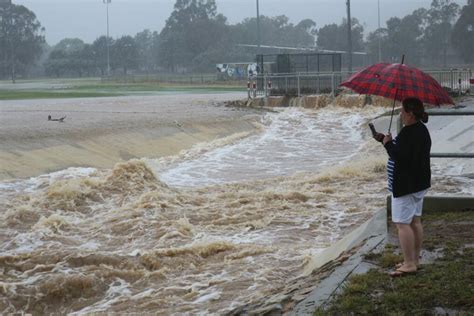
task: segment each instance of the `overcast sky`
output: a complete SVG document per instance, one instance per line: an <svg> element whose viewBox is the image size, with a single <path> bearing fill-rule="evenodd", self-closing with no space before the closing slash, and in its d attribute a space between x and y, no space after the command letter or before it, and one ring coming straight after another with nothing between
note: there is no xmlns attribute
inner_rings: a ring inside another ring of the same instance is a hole
<svg viewBox="0 0 474 316"><path fill-rule="evenodd" d="M106 33L106 6L102 0L13 0L13 3L24 5L35 13L38 19L46 29L45 33L47 42L52 46L64 38L80 38L89 43L93 42L98 37ZM124 35L133 35L145 29L160 31L172 11L175 0L112 0L109 10L110 35L115 38ZM339 23L346 15L346 0L260 0L260 14L267 16L285 15L290 18L290 22L295 23L307 18L314 20L318 28L330 23ZM232 24L242 21L245 17L256 16L256 0L216 0L218 12L224 14ZM380 0L382 28L388 18L395 16L402 17L421 7L429 8L432 0ZM366 32L371 31L377 28L377 0L351 0L351 15L365 25ZM468 0L455 0L459 4L464 6Z"/></svg>

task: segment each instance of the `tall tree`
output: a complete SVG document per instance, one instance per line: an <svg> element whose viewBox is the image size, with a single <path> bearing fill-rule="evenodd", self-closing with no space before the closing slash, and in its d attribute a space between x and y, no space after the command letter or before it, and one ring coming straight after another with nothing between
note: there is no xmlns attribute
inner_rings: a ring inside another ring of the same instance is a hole
<svg viewBox="0 0 474 316"><path fill-rule="evenodd" d="M471 1L470 3L462 8L460 16L454 26L452 34L452 42L457 51L458 51L466 63L474 63L474 1Z"/></svg>
<svg viewBox="0 0 474 316"><path fill-rule="evenodd" d="M56 50L61 50L65 52L66 53L70 53L80 51L84 48L85 44L84 41L78 38L66 38L64 39L63 39L54 46L55 51Z"/></svg>
<svg viewBox="0 0 474 316"><path fill-rule="evenodd" d="M37 19L35 14L24 6L11 4L9 5L1 4L0 9L0 58L2 66L2 74L10 73L12 81L15 82L16 72L20 72L26 75L30 69L41 55L42 51L42 46L45 41L44 36L44 28L42 28L40 23Z"/></svg>
<svg viewBox="0 0 474 316"><path fill-rule="evenodd" d="M379 61L379 42L380 40L381 59L386 62L389 61L389 57L391 54L388 41L388 32L387 28L380 28L368 34L366 42L366 47L371 63L375 63Z"/></svg>
<svg viewBox="0 0 474 316"><path fill-rule="evenodd" d="M106 36L102 36L98 38L92 43L92 47L93 57L94 63L96 68L100 69L101 76L105 76L107 69L107 42L112 48L114 45L114 41L113 39L109 37L108 42Z"/></svg>
<svg viewBox="0 0 474 316"><path fill-rule="evenodd" d="M55 45L46 62L46 71L50 74L54 74L58 77L62 75L76 75L82 78L83 72L91 73L93 70L93 54L91 45L84 43L81 39L75 38L65 38Z"/></svg>
<svg viewBox="0 0 474 316"><path fill-rule="evenodd" d="M138 55L138 67L139 69L148 73L154 69L156 64L154 57L153 47L154 45L154 33L147 29L143 31L136 34L134 39L137 47Z"/></svg>
<svg viewBox="0 0 474 316"><path fill-rule="evenodd" d="M447 54L450 42L452 29L453 29L453 24L459 12L459 5L450 0L432 0L431 7L427 12L426 17L426 27L424 31L423 41L426 54L432 59L432 63L437 64L442 63L446 68L447 64Z"/></svg>
<svg viewBox="0 0 474 316"><path fill-rule="evenodd" d="M262 16L260 18L261 40L263 45L292 46L314 46L316 29L315 30L316 23L310 19L306 19L295 25L289 22L289 18L284 15L272 17ZM228 36L236 43L249 44L256 44L257 40L256 27L257 23L256 18L245 18L242 22L230 27L231 32Z"/></svg>
<svg viewBox="0 0 474 316"><path fill-rule="evenodd" d="M319 48L333 50L347 50L348 37L347 30L348 26L347 19L343 19L342 23L338 25L334 23L321 27L318 31L317 36L317 45ZM364 47L363 36L364 29L363 27L356 18L352 18L352 45L353 51L362 51Z"/></svg>
<svg viewBox="0 0 474 316"><path fill-rule="evenodd" d="M422 29L424 16L426 13L426 9L417 9L413 13L402 18L393 17L387 21L387 46L389 54L386 58L391 62L400 62L401 56L406 54L406 61L415 65L419 65L421 61L422 51L422 39L423 29Z"/></svg>
<svg viewBox="0 0 474 316"><path fill-rule="evenodd" d="M215 0L177 0L175 4L174 9L160 34L160 42L159 46L160 54L160 60L163 66L172 71L176 71L179 68L191 70L195 65L193 59L207 50L211 45L220 40L224 33L226 20L224 16L217 14Z"/></svg>
<svg viewBox="0 0 474 316"><path fill-rule="evenodd" d="M114 67L122 68L125 75L128 69L133 69L137 68L138 64L138 51L136 43L132 36L122 36L121 38L117 39L112 47L112 55L113 63Z"/></svg>
<svg viewBox="0 0 474 316"><path fill-rule="evenodd" d="M69 68L68 63L68 57L65 51L63 50L53 50L49 55L47 60L45 62L45 71L47 75L53 75L57 77L59 77L66 73L68 68Z"/></svg>

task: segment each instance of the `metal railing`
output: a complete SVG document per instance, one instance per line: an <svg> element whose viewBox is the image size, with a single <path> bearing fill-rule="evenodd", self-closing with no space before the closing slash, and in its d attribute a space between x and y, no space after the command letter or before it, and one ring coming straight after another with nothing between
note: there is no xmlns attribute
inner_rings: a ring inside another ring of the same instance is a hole
<svg viewBox="0 0 474 316"><path fill-rule="evenodd" d="M466 110L428 110L427 113L431 116L474 116L474 111ZM431 153L430 157L435 158L474 158L474 153Z"/></svg>
<svg viewBox="0 0 474 316"><path fill-rule="evenodd" d="M335 72L333 73L306 73L284 74L261 75L257 77L257 95L264 96L297 96L313 94L334 94L339 85L347 78L349 77L349 73L339 72Z"/></svg>
<svg viewBox="0 0 474 316"><path fill-rule="evenodd" d="M430 70L425 72L429 74L436 80L440 83L440 85L453 91L458 92L464 92L470 89L470 80L472 77L472 73L471 69L452 69L448 71Z"/></svg>
<svg viewBox="0 0 474 316"><path fill-rule="evenodd" d="M426 112L431 116L474 116L474 111L466 110L427 110ZM474 153L431 153L430 156L432 158L474 158ZM397 125L397 133L399 133L402 127L401 121L399 116L398 118Z"/></svg>
<svg viewBox="0 0 474 316"><path fill-rule="evenodd" d="M176 74L158 73L153 74L140 74L114 75L106 77L102 77L101 81L105 83L136 83L159 82L167 83L186 84L204 84L215 83L219 81L217 74L208 74L204 73L200 74Z"/></svg>
<svg viewBox="0 0 474 316"><path fill-rule="evenodd" d="M261 75L256 78L257 90L257 95L262 96L298 96L312 94L330 94L335 95L340 84L349 77L352 73L346 72L334 72L332 73L303 73L281 74L269 74ZM463 93L470 89L470 80L473 72L469 69L453 69L444 71L432 70L424 71L429 74L451 93Z"/></svg>

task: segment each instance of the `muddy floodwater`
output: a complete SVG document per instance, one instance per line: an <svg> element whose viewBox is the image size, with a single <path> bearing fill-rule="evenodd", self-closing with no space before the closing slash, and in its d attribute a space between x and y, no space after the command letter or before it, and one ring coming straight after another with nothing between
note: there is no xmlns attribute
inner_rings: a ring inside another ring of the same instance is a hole
<svg viewBox="0 0 474 316"><path fill-rule="evenodd" d="M300 276L310 259L371 217L374 212L384 206L387 193L385 172L386 154L381 146L368 137L366 123L386 110L380 107L349 108L334 105L321 109L288 108L262 115L260 130L250 136L236 135L199 144L177 155L156 159L134 159L115 165L114 169L73 168L28 179L2 181L0 187L0 313L26 312L36 314L79 314L103 312L170 314L222 314L277 293L291 280ZM472 188L472 180L444 174L445 167L434 165L434 185L431 193L462 193Z"/></svg>

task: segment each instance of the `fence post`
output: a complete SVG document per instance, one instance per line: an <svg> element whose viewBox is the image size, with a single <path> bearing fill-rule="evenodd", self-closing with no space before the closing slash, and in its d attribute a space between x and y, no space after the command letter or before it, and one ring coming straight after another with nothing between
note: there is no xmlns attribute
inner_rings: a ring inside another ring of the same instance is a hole
<svg viewBox="0 0 474 316"><path fill-rule="evenodd" d="M473 70L469 69L469 87L468 85L469 89L470 95L474 95L474 91L473 91L472 87L474 83L472 80L473 80L472 77L472 71Z"/></svg>
<svg viewBox="0 0 474 316"><path fill-rule="evenodd" d="M297 73L297 92L299 98L300 96L300 73Z"/></svg>
<svg viewBox="0 0 474 316"><path fill-rule="evenodd" d="M334 71L331 76L331 93L334 98L335 96L335 76Z"/></svg>
<svg viewBox="0 0 474 316"><path fill-rule="evenodd" d="M461 96L462 85L461 72L462 71L459 71L459 75L458 82L459 87L458 96Z"/></svg>
<svg viewBox="0 0 474 316"><path fill-rule="evenodd" d="M450 70L451 82L451 90L454 90L454 74L453 69Z"/></svg>
<svg viewBox="0 0 474 316"><path fill-rule="evenodd" d="M251 85L250 78L247 83L248 99L251 99Z"/></svg>
<svg viewBox="0 0 474 316"><path fill-rule="evenodd" d="M267 78L265 73L264 78L264 83L263 83L264 85L265 97L268 97L267 82Z"/></svg>
<svg viewBox="0 0 474 316"><path fill-rule="evenodd" d="M285 88L285 94L288 94L288 77L289 76L285 75L285 85L286 83Z"/></svg>

